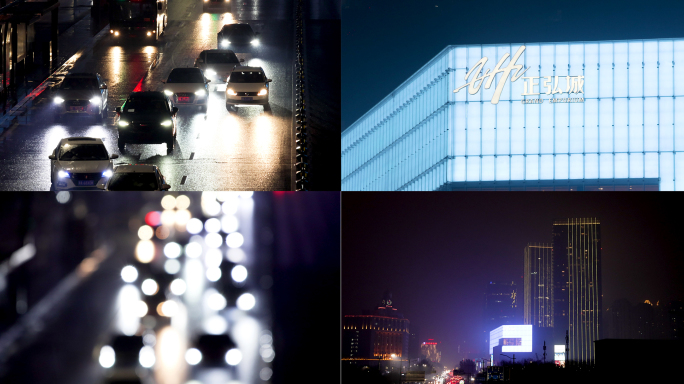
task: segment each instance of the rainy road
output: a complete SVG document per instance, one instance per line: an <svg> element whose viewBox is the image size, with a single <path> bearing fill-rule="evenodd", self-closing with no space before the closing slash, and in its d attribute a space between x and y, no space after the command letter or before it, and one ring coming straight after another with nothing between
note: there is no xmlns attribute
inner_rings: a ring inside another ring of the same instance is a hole
<svg viewBox="0 0 684 384"><path fill-rule="evenodd" d="M16 190L29 191L50 189L50 163L48 156L63 137L86 136L103 138L109 152L122 155L113 164L157 164L174 191L249 190L290 190L292 160L292 123L293 1L232 1L232 12L221 14L202 13L201 2L188 0L169 0L168 27L156 45L115 45L107 35L95 43L93 50L77 58L70 72L99 72L109 88L109 117L100 125L76 117L58 124L52 123L48 98L42 98L28 117L20 119L20 124L7 133L0 145L0 190ZM161 90L164 81L173 67L193 67L195 59L202 50L216 48L216 34L223 24L246 21L260 35L261 45L252 52L235 52L248 65L263 67L267 76L272 79L270 99L272 113L264 113L260 106L241 108L234 114L229 114L225 108L223 92L211 92L206 114L191 106L181 106L178 115L178 133L174 151L167 156L165 144L142 145L128 144L123 154L116 148L115 107L119 106L138 85L143 90Z"/></svg>

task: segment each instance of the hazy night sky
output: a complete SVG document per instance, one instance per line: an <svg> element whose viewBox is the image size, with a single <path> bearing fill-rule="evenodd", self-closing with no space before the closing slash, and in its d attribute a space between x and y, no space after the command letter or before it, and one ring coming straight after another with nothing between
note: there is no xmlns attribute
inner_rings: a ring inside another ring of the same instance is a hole
<svg viewBox="0 0 684 384"><path fill-rule="evenodd" d="M573 0L569 1L537 0L512 1L506 0L475 1L453 0L412 1L402 0L342 0L342 129L345 129L394 90L448 45L508 43L520 43L668 38L683 37L684 1L664 0Z"/></svg>
<svg viewBox="0 0 684 384"><path fill-rule="evenodd" d="M601 221L603 297L604 310L618 298L627 298L633 305L647 299L654 303L684 298L684 247L682 243L684 228L680 193L613 193L609 192L565 193L494 192L462 193L342 193L342 314L361 314L362 310L370 310L380 303L383 292L388 289L392 292L394 305L411 323L419 327L421 339L434 338L442 342L442 363L451 367L466 355L457 355L457 345L462 343L462 351L477 342L475 332L482 317L483 295L487 282L513 280L522 285L524 247L529 242L551 242L552 220L564 218L596 217Z"/></svg>

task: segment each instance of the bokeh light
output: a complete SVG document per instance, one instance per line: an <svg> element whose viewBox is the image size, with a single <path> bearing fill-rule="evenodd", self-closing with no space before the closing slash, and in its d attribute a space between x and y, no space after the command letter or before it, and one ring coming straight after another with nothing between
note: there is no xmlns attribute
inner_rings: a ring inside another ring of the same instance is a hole
<svg viewBox="0 0 684 384"><path fill-rule="evenodd" d="M166 210L171 210L175 208L176 206L176 198L171 195L167 195L162 198L161 203L162 207Z"/></svg>
<svg viewBox="0 0 684 384"><path fill-rule="evenodd" d="M238 248L242 246L244 242L244 238L243 235L238 232L233 232L228 235L226 239L226 244L231 248Z"/></svg>
<svg viewBox="0 0 684 384"><path fill-rule="evenodd" d="M226 354L225 359L228 364L234 366L239 364L242 359L242 354L238 349L234 348L231 348Z"/></svg>
<svg viewBox="0 0 684 384"><path fill-rule="evenodd" d="M179 244L174 242L169 242L171 243L167 243L164 247L164 252L165 256L169 258L174 259L180 256L181 250L181 248Z"/></svg>
<svg viewBox="0 0 684 384"><path fill-rule="evenodd" d="M179 261L175 259L168 259L164 264L164 268L165 272L172 275L177 273L181 270L181 265Z"/></svg>
<svg viewBox="0 0 684 384"><path fill-rule="evenodd" d="M188 208L189 208L191 202L189 197L185 195L181 195L176 198L176 208L179 210L184 210Z"/></svg>
<svg viewBox="0 0 684 384"><path fill-rule="evenodd" d="M187 222L186 227L187 232L191 234L197 234L201 232L203 228L203 226L202 221L196 218L192 218Z"/></svg>
<svg viewBox="0 0 684 384"><path fill-rule="evenodd" d="M145 218L145 222L147 225L155 227L160 225L161 223L161 213L157 211L151 211L146 214Z"/></svg>
<svg viewBox="0 0 684 384"><path fill-rule="evenodd" d="M221 220L221 227L222 231L226 233L230 233L234 232L238 230L239 223L237 218L235 216L229 215L224 215Z"/></svg>
<svg viewBox="0 0 684 384"><path fill-rule="evenodd" d="M251 310L255 305L255 299L253 295L249 293L244 293L237 299L236 304L239 309L246 311Z"/></svg>
<svg viewBox="0 0 684 384"><path fill-rule="evenodd" d="M147 225L143 225L138 229L138 233L137 233L140 240L150 240L154 235L154 231L151 227Z"/></svg>
<svg viewBox="0 0 684 384"><path fill-rule="evenodd" d="M153 242L149 240L142 240L138 242L135 250L136 258L139 262L144 263L148 263L152 261L154 257L155 252L155 248Z"/></svg>
<svg viewBox="0 0 684 384"><path fill-rule="evenodd" d="M159 289L159 287L155 280L151 279L147 279L142 282L141 288L142 292L146 295L151 296L157 293Z"/></svg>
<svg viewBox="0 0 684 384"><path fill-rule="evenodd" d="M223 255L220 249L214 248L207 250L206 254L205 255L205 266L208 268L215 267L219 267L221 264L223 259Z"/></svg>
<svg viewBox="0 0 684 384"><path fill-rule="evenodd" d="M195 348L191 348L186 351L185 355L185 359L188 364L193 365L197 365L202 359L202 355L200 351Z"/></svg>
<svg viewBox="0 0 684 384"><path fill-rule="evenodd" d="M130 283L134 282L137 278L138 276L138 272L136 268L134 266L128 265L123 268L121 272L121 276L124 281L125 282Z"/></svg>
<svg viewBox="0 0 684 384"><path fill-rule="evenodd" d="M219 248L223 243L223 238L220 234L216 233L208 233L205 238L205 244L210 248Z"/></svg>
<svg viewBox="0 0 684 384"><path fill-rule="evenodd" d="M191 258L195 258L199 257L202 253L202 245L196 242L189 242L185 247L185 255Z"/></svg>
<svg viewBox="0 0 684 384"><path fill-rule="evenodd" d="M170 287L170 291L175 295L179 296L185 293L187 287L185 281L181 279L176 279L171 282Z"/></svg>
<svg viewBox="0 0 684 384"><path fill-rule="evenodd" d="M234 281L239 283L244 282L248 275L248 271L247 270L244 266L240 265L236 265L231 271L231 276Z"/></svg>
<svg viewBox="0 0 684 384"><path fill-rule="evenodd" d="M204 225L204 229L209 233L216 233L220 231L221 229L221 222L219 219L215 218L211 218L206 221Z"/></svg>
<svg viewBox="0 0 684 384"><path fill-rule="evenodd" d="M206 271L206 276L208 280L214 282L218 281L221 277L222 273L221 274L221 269L217 267L212 267L214 268L208 268Z"/></svg>

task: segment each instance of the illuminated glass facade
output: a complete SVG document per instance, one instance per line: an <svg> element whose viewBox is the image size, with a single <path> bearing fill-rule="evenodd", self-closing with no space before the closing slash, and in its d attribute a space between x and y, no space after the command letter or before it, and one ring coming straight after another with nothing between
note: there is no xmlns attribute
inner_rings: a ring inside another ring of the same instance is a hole
<svg viewBox="0 0 684 384"><path fill-rule="evenodd" d="M553 303L552 274L552 244L529 243L525 248L524 255L524 323L532 325L536 327L553 327Z"/></svg>
<svg viewBox="0 0 684 384"><path fill-rule="evenodd" d="M449 46L341 134L342 190L464 190L468 189L549 190L684 190L684 39ZM502 70L513 65L518 52L515 62L522 69Z"/></svg>

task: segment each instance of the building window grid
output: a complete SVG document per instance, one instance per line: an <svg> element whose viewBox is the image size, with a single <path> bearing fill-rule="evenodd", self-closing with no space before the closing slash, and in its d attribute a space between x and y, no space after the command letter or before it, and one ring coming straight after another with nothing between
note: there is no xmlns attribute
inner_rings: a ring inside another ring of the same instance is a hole
<svg viewBox="0 0 684 384"><path fill-rule="evenodd" d="M661 178L665 179L661 184L661 189L671 189L675 187L674 183L676 178L668 175L672 174L674 177L676 162L676 161L680 161L680 156L675 156L677 154L677 147L675 146L671 147L670 155L665 157L661 156L663 151L662 144L662 140L658 140L656 151L650 152L647 153L656 153L658 157L657 161L648 164L649 167L654 166L657 173L661 175ZM642 151L642 156L633 156L628 159L626 166L630 169L629 174L631 174L631 168L635 161L639 161L641 163L638 171L642 172L646 170L647 165L646 160L648 158L644 156L648 151ZM582 131L584 152L583 157L584 174L586 178L587 157L586 146L586 128ZM660 126L661 110L662 106L659 102L656 106L657 121L656 126L660 135L663 131ZM656 79L657 96L660 96L661 88L662 84L660 84L661 80L661 70L655 71ZM663 45L663 43L667 43L669 49L671 44L673 58L674 58L677 46L674 41L670 40L658 42L659 45ZM673 68L671 72L673 87L673 92L675 92L677 75ZM673 138L677 136L677 131L673 121L672 127L671 134ZM670 174L662 175L663 167L662 169L663 164L668 164L668 168L666 169ZM642 75L641 79L642 87L645 85L645 78L643 75L643 68L641 68ZM627 142L629 146L628 153L632 150L633 144L631 140ZM645 140L645 129L642 129L641 134L642 140ZM675 108L671 108L673 120L676 118L675 112ZM628 68L628 72L634 72L633 65ZM583 116L583 121L585 128L586 126L586 116ZM657 69L660 65L667 66L667 63L658 63ZM626 82L629 83L631 76L627 76ZM615 157L611 156L612 163L615 163ZM615 90L615 81L612 82L613 90ZM611 67L611 71L614 79L615 73ZM629 126L630 135L633 127ZM658 53L659 55L663 49L658 49ZM582 48L586 50L586 44L584 44ZM597 166L600 167L601 162L598 162ZM642 97L642 104L643 102L645 97ZM678 181L677 186L682 183ZM661 60L659 56L657 60ZM646 125L642 125L643 128ZM611 152L609 155L613 155ZM629 44L627 44L628 48ZM527 175L525 175L526 179Z"/></svg>

